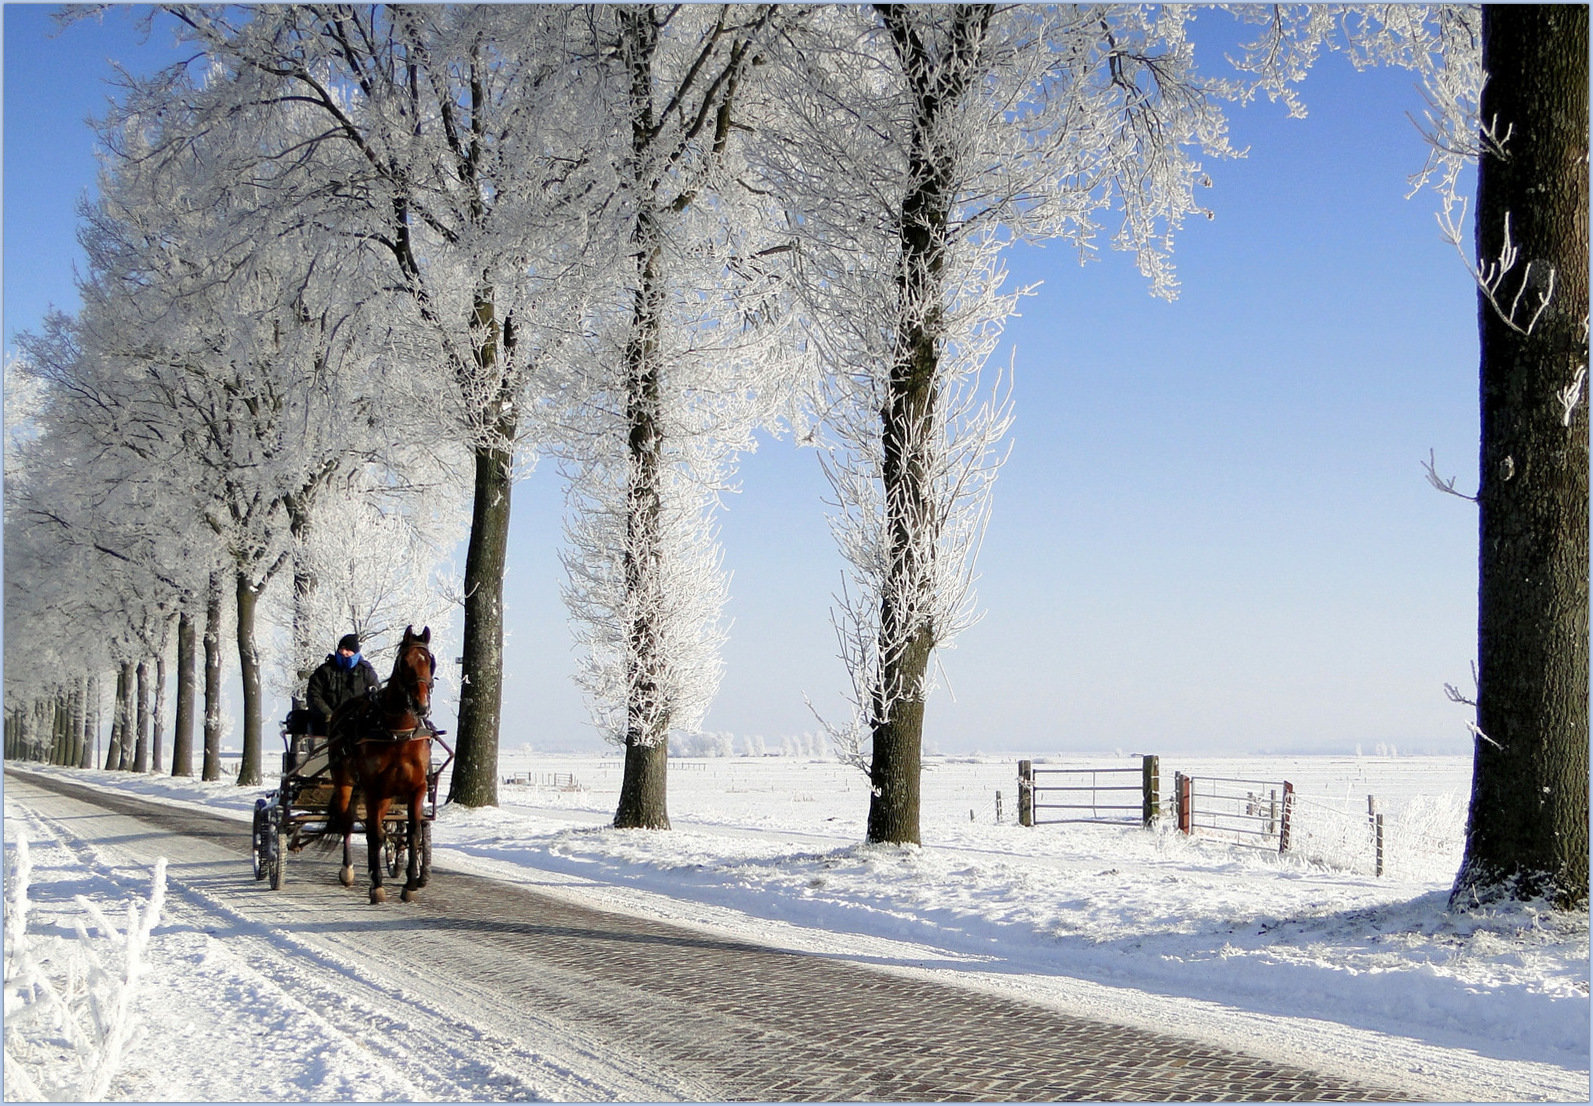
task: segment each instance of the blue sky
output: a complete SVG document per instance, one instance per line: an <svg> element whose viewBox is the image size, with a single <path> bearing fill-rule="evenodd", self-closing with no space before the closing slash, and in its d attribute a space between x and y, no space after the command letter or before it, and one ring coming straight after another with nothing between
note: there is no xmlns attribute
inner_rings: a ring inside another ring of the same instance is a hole
<svg viewBox="0 0 1593 1106"><path fill-rule="evenodd" d="M1475 640L1476 529L1473 507L1428 487L1421 470L1430 448L1463 488L1475 482L1477 353L1474 291L1457 255L1438 235L1430 193L1404 198L1425 149L1409 117L1423 107L1413 76L1396 70L1359 73L1330 57L1305 82L1306 120L1265 102L1233 111L1233 136L1248 158L1207 164L1214 185L1202 198L1217 216L1185 226L1174 249L1183 295L1173 304L1151 298L1128 256L1108 253L1082 269L1066 248L1021 248L1008 259L1014 283L1044 282L1011 323L996 362L1015 364L1016 421L982 559L979 594L988 615L941 658L947 680L927 710L926 746L942 751L1309 752L1468 752L1464 710L1444 698L1444 682L1468 687ZM705 728L777 740L819 728L803 697L838 719L845 681L828 616L843 570L824 521L826 489L813 454L773 439L748 458L721 526L733 591L725 681ZM139 72L175 56L163 31L143 46L124 12L51 38L47 6L4 6L4 336L36 326L47 303L73 308L74 204L93 185L92 137L83 120L103 108L110 57ZM517 485L509 574L505 744L555 750L597 747L576 687L556 556L564 489L550 464Z"/></svg>

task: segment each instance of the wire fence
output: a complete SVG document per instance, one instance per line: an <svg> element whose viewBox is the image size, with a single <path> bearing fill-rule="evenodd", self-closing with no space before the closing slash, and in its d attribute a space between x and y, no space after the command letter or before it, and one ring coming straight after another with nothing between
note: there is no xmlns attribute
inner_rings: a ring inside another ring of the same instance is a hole
<svg viewBox="0 0 1593 1106"><path fill-rule="evenodd" d="M1019 823L1027 826L1086 822L1153 827L1165 814L1182 834L1219 840L1234 847L1285 853L1312 864L1379 877L1427 879L1455 868L1464 845L1454 828L1463 821L1463 797L1411 795L1389 804L1370 794L1301 794L1290 781L1175 773L1164 805L1160 789L1159 758L1145 755L1137 766L1036 767L1029 761L1019 761ZM997 817L1000 821L1000 796L997 792Z"/></svg>

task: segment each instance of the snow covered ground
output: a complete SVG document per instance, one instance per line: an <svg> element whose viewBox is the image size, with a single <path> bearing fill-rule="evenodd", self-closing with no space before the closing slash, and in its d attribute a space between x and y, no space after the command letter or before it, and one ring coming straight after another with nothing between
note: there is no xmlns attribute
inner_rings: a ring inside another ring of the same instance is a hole
<svg viewBox="0 0 1593 1106"><path fill-rule="evenodd" d="M1587 918L1524 907L1450 915L1444 907L1458 860L1470 759L1403 757L1205 759L1162 763L1164 791L1175 773L1294 783L1300 853L1291 856L1124 825L1016 825L1016 758L930 758L924 778L923 848L862 846L866 783L855 768L798 756L682 759L671 763L671 833L612 830L621 769L618 757L546 756L523 750L504 754L501 770L527 782L503 786L499 809L443 809L435 833L435 865L497 876L612 909L640 912L772 944L858 959L968 987L997 989L1070 1011L1200 1039L1446 1100L1588 1100L1589 992ZM133 1015L147 1031L129 1046L110 1098L225 1100L479 1098L480 1087L382 1073L356 1040L339 1041L295 1005L291 989L262 987L260 934L221 940L193 919L156 928ZM150 871L130 866L113 843L82 840L72 821L20 806L8 788L5 811L8 895L18 834L29 838L33 865L29 941L68 961L79 893L115 917L150 897ZM123 773L70 772L69 777L150 797L228 811L245 824L258 791ZM37 1026L14 1035L8 1022L6 1098L30 1097L12 1072L19 1064L38 1088L71 1082L71 1057ZM519 1092L543 1098L627 1097L643 1091L580 1072L580 1061L558 1053ZM1368 794L1385 815L1386 875L1373 876L1365 826ZM290 857L288 880L330 877L331 861ZM263 1079L254 1056L305 1068ZM1071 757L1056 764L1126 766L1128 759ZM166 911L189 909L179 892Z"/></svg>

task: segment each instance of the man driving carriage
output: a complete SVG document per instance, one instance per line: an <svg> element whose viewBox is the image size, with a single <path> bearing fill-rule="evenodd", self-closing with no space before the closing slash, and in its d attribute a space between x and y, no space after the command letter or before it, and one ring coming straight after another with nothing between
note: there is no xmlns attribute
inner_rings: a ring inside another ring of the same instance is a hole
<svg viewBox="0 0 1593 1106"><path fill-rule="evenodd" d="M364 697L380 688L381 682L374 668L360 653L361 643L356 633L348 633L340 639L336 652L329 655L308 679L307 700L312 733L326 736L328 723L334 711L346 702Z"/></svg>

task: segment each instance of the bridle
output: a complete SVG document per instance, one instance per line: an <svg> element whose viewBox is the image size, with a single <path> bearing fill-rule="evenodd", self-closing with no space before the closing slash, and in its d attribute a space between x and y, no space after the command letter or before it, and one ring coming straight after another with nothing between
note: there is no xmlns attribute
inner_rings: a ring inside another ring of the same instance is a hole
<svg viewBox="0 0 1593 1106"><path fill-rule="evenodd" d="M406 709L422 720L429 720L429 702L432 689L435 684L436 658L425 645L418 641L413 641L403 649L405 654L412 650L421 650L425 655L429 673L423 677L416 675L414 680L418 686L424 686L427 690L427 704L423 706L416 697L416 692L411 689L407 681L400 680L405 699Z"/></svg>

